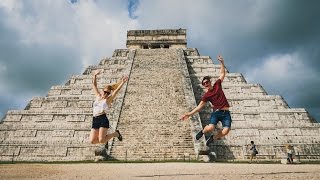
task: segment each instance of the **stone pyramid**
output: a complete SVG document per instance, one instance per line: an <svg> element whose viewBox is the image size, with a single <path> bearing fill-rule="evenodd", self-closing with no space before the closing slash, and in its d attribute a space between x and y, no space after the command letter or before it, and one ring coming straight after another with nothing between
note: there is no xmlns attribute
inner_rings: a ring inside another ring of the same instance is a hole
<svg viewBox="0 0 320 180"><path fill-rule="evenodd" d="M206 124L211 111L209 106L186 122L179 120L180 115L196 106L205 90L199 84L204 75L210 75L218 79L220 64L215 65L209 56L200 56L196 48L187 48L186 29L166 29L164 30L133 30L127 32L127 49L116 49L111 58L102 59L98 65L89 67L80 75L74 75L63 85L53 86L45 97L36 97L31 100L24 110L9 110L0 125L0 161L81 161L94 159L93 149L97 146L89 144L89 136L92 118L92 105L94 98L91 82L91 72L96 69L104 69L103 75L98 76L98 85L103 85L115 82L124 74L129 75L129 81L124 85L116 99L108 116L113 129L119 129L122 133L124 138L122 142L115 139L109 142L108 152L113 159L122 160L139 160L150 161L199 159L198 152L205 148L203 139L195 141L193 136ZM246 145L252 140L256 142L260 157L268 159L279 159L285 156L284 145L288 143L294 145L295 150L301 159L320 159L320 126L310 118L306 110L289 108L281 96L269 95L259 84L248 84L240 73L227 73L222 86L230 104L233 121L231 133L223 139L216 141L210 145L209 150L216 154L216 158L229 160L238 159L246 159L249 153Z"/></svg>

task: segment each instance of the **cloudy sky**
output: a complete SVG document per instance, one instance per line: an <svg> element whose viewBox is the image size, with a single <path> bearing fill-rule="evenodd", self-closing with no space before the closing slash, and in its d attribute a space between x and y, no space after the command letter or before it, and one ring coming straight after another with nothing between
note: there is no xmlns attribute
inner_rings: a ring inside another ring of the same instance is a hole
<svg viewBox="0 0 320 180"><path fill-rule="evenodd" d="M26 1L16 0L0 0L0 120L10 109L23 109L33 96L45 96L52 85L63 85L72 74L81 74L88 65L95 65L104 57L110 57L116 48L125 48L126 34L127 30L139 29L187 28L188 47L196 47L202 55L209 55L213 57L221 53L224 57L227 68L232 72L242 73L249 83L260 83L269 94L282 95L291 108L306 108L314 118L320 122L320 51L320 1L314 0L305 1L301 0L243 0L239 1L227 0L130 0L32 0Z"/></svg>

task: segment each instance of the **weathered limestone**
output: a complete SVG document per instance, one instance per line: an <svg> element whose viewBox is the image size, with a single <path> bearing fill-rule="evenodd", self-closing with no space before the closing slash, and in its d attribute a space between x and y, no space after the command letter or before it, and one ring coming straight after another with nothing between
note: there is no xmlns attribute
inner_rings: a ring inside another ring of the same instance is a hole
<svg viewBox="0 0 320 180"><path fill-rule="evenodd" d="M127 48L132 49L149 49L162 48L160 49L167 48L185 48L187 44L186 37L186 29L165 29L163 30L131 30L127 32Z"/></svg>
<svg viewBox="0 0 320 180"><path fill-rule="evenodd" d="M220 65L214 63L210 56L201 56L196 48L186 48L186 29L169 29L167 30L142 30L128 31L127 49L119 49L115 50L112 57L101 59L98 65L89 66L81 75L74 75L63 85L52 86L46 97L33 97L24 110L12 110L7 112L0 125L0 161L68 161L93 160L95 146L88 143L92 119L92 105L94 98L91 72L96 69L104 69L103 73L98 76L99 88L109 83L114 83L125 74L129 76L129 80L120 91L108 116L112 129L119 129L123 135L123 141L119 142L116 138L109 142L108 152L113 159L124 160L141 160L148 161L161 160L206 159L201 154L206 148L203 137L199 142L193 136L209 122L211 108L208 104L205 109L191 117L189 121L183 121L179 119L182 114L195 108L203 95L204 90L200 83L203 77L209 75L215 80L219 77ZM247 83L242 73L232 73L228 72L222 85L231 107L232 125L232 131L226 137L211 144L208 149L219 159L229 160L238 159L247 159L249 154L247 144L254 140L259 152L259 158L280 160L286 156L284 145L290 142L300 159L320 159L320 125L310 118L308 113L305 109L297 108L290 108L283 98L277 95L268 95L261 85Z"/></svg>
<svg viewBox="0 0 320 180"><path fill-rule="evenodd" d="M138 49L133 64L133 69L131 73L126 96L124 101L124 105L121 113L118 128L122 133L124 138L122 142L116 141L111 151L113 158L124 160L150 160L183 159L186 152L192 159L196 159L195 154L189 123L179 120L179 116L183 113L187 111L182 82L184 78L183 74L181 73L180 60L176 49L154 49L148 50Z"/></svg>

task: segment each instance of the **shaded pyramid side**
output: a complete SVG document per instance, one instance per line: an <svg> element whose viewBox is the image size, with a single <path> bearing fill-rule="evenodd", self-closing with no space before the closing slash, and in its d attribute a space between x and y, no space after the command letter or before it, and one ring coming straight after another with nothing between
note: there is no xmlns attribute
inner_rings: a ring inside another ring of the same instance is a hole
<svg viewBox="0 0 320 180"><path fill-rule="evenodd" d="M215 152L218 159L245 159L250 155L247 145L254 141L259 151L260 158L273 159L277 159L286 157L285 144L289 143L294 146L296 154L299 154L301 159L320 159L320 135L320 124L315 122L309 115L305 109L299 108L290 108L282 97L278 95L268 95L261 85L247 83L244 77L239 73L227 73L222 85L224 91L231 106L232 126L232 130L224 139L216 141L210 145L211 151ZM189 71L197 103L199 103L202 95L204 94L204 90L200 83L203 77L207 75L212 76L214 80L218 79L220 72L220 64L214 64L212 60L209 56L200 56L197 49L189 48L184 51L187 61ZM208 104L205 109L199 113L203 126L208 125L211 112L211 108ZM221 123L217 126L221 129Z"/></svg>

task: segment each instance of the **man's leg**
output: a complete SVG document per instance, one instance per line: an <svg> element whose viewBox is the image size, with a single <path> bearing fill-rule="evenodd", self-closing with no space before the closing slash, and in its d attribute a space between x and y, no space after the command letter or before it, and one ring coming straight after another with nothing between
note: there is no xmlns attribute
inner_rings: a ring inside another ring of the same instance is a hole
<svg viewBox="0 0 320 180"><path fill-rule="evenodd" d="M223 128L223 129L218 131L218 133L212 138L215 140L216 140L225 136L229 133L231 129L229 128Z"/></svg>
<svg viewBox="0 0 320 180"><path fill-rule="evenodd" d="M205 128L197 133L196 135L196 139L199 140L205 133L212 132L215 128L216 124L217 126L218 121L217 117L216 112L212 112L211 114L210 121L209 125L205 126Z"/></svg>
<svg viewBox="0 0 320 180"><path fill-rule="evenodd" d="M228 111L217 111L219 112L215 112L215 120L216 124L219 118L220 119L222 124L223 129L218 131L218 133L214 136L210 136L206 143L207 146L212 142L215 140L219 139L225 136L230 132L231 128L231 124L232 120L231 119L230 112Z"/></svg>
<svg viewBox="0 0 320 180"><path fill-rule="evenodd" d="M231 124L232 120L231 118L230 111L222 111L224 112L220 112L219 117L220 119L221 117L221 121L223 129L218 131L218 133L212 138L215 140L221 138L225 136L230 132L231 128Z"/></svg>
<svg viewBox="0 0 320 180"><path fill-rule="evenodd" d="M207 125L206 125L204 129L200 131L196 134L196 139L198 140L205 134L211 132L215 129L215 125L211 124Z"/></svg>

